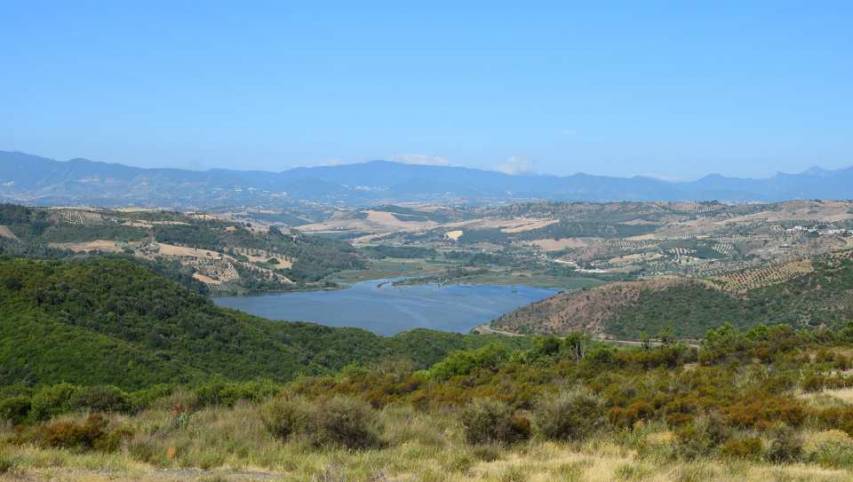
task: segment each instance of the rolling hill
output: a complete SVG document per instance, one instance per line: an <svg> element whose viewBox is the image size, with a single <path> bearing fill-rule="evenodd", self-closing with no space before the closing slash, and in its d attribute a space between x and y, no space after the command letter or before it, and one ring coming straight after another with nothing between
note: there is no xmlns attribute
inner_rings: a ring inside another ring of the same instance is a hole
<svg viewBox="0 0 853 482"><path fill-rule="evenodd" d="M315 286L326 287L323 277L338 271L363 267L362 259L348 243L331 239L306 235L294 230L285 230L259 223L254 224L228 218L218 218L205 214L194 214L149 210L113 210L82 208L36 208L0 203L0 253L22 256L83 256L91 254L109 254L135 257L153 264L163 272L173 272L202 284L211 292L277 291Z"/></svg>
<svg viewBox="0 0 853 482"><path fill-rule="evenodd" d="M733 273L713 278L664 277L612 283L586 290L562 293L507 314L491 322L495 329L520 333L563 334L573 331L584 331L611 338L638 339L645 334L653 336L668 330L676 337L700 338L709 330L730 321L735 327L746 328L762 323L769 324L784 323L798 328L839 325L853 319L853 251L848 250L811 259Z"/></svg>
<svg viewBox="0 0 853 482"><path fill-rule="evenodd" d="M384 161L345 165L297 168L279 172L222 170L194 171L175 169L146 169L79 159L62 162L18 152L0 152L0 198L10 201L44 205L83 204L102 206L125 206L129 205L207 209L253 205L282 206L301 201L360 204L413 201L509 201L527 199L590 201L636 200L714 200L736 202L819 198L824 199L853 199L853 168L831 171L814 168L798 174L780 174L764 179L742 179L711 175L689 182L670 182L642 176L623 178L577 174L566 176L540 175L510 175L492 171L446 166L413 165Z"/></svg>
<svg viewBox="0 0 853 482"><path fill-rule="evenodd" d="M283 381L300 374L325 373L355 362L366 362L389 358L409 358L422 368L436 362L452 350L482 346L495 338L416 330L385 339L361 329L331 328L309 323L272 322L215 306L209 299L163 277L132 260L97 257L81 260L46 261L15 258L0 259L0 386L19 383L38 385L65 382L84 384L111 384L131 390L159 383L190 383L217 377L229 380L269 379Z"/></svg>

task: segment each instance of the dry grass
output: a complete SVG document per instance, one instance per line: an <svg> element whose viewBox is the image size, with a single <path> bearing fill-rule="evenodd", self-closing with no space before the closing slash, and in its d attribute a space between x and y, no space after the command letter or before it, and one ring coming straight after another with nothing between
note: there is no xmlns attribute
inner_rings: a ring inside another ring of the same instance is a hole
<svg viewBox="0 0 853 482"><path fill-rule="evenodd" d="M798 480L833 481L851 480L852 472L804 464L774 465L754 462L676 461L667 456L671 435L653 427L629 436L635 438L635 443L616 440L613 436L603 436L581 444L565 444L536 440L513 447L473 447L464 443L462 430L455 417L448 414L425 414L406 407L389 407L382 411L387 447L379 450L352 451L339 449L316 449L300 441L278 442L266 431L258 415L257 406L239 403L234 409L210 408L192 414L185 425L177 424L168 410L152 409L131 418L114 416L113 423L131 428L135 434L117 453L78 452L2 442L10 433L0 434L0 464L10 460L0 480L43 480L76 481L102 480L199 481L228 480L336 481L432 481L533 482L558 481L756 481ZM843 433L819 432L808 436L808 446L847 437ZM641 453L630 448L638 442L652 448Z"/></svg>
<svg viewBox="0 0 853 482"><path fill-rule="evenodd" d="M0 225L0 237L6 238L14 240L18 240L18 237L13 233L9 227L4 225Z"/></svg>
<svg viewBox="0 0 853 482"><path fill-rule="evenodd" d="M824 395L832 397L842 401L848 404L853 404L853 387L847 387L849 388L831 389L826 389L821 392Z"/></svg>
<svg viewBox="0 0 853 482"><path fill-rule="evenodd" d="M69 243L50 243L50 246L56 248L69 250L76 253L79 252L86 252L95 251L105 253L117 253L122 251L117 242L109 240L94 240L89 242Z"/></svg>
<svg viewBox="0 0 853 482"><path fill-rule="evenodd" d="M271 259L275 259L276 263L273 267L277 269L287 269L292 267L294 260L281 254L263 250L243 249L237 249L236 251L247 258L252 263L266 263Z"/></svg>
<svg viewBox="0 0 853 482"><path fill-rule="evenodd" d="M819 407L846 405L853 404L853 387L833 389L824 389L818 392L812 393L800 393L799 396L813 405Z"/></svg>
<svg viewBox="0 0 853 482"><path fill-rule="evenodd" d="M433 221L408 221L400 219L389 212L381 211L367 210L365 218L355 217L350 217L346 215L334 216L323 222L301 225L298 230L305 232L332 232L353 231L371 234L379 234L395 232L402 232L423 231L435 228L440 225Z"/></svg>
<svg viewBox="0 0 853 482"><path fill-rule="evenodd" d="M522 222L524 223L515 226L507 227L501 229L502 232L510 234L515 234L543 228L560 222L556 219L529 219L521 218L516 221Z"/></svg>
<svg viewBox="0 0 853 482"><path fill-rule="evenodd" d="M556 239L548 238L539 239L527 242L527 244L536 246L545 252L562 251L560 250L583 248L588 246L592 243L599 240L599 238L582 239L569 237L569 238Z"/></svg>
<svg viewBox="0 0 853 482"><path fill-rule="evenodd" d="M204 249L181 246L163 243L158 243L159 250L159 254L165 256L185 257L207 259L216 259L222 257L222 253L215 251Z"/></svg>

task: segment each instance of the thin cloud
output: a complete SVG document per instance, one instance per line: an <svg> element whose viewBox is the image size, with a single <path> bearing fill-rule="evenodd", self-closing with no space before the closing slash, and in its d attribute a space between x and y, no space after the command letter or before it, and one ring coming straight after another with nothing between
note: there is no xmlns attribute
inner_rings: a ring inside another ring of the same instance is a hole
<svg viewBox="0 0 853 482"><path fill-rule="evenodd" d="M401 154L392 157L392 160L408 164L419 165L427 165L446 166L450 165L450 161L447 158L440 156L421 154Z"/></svg>
<svg viewBox="0 0 853 482"><path fill-rule="evenodd" d="M533 162L525 158L517 156L512 156L503 163L496 166L496 170L503 173L513 175L532 173L534 167Z"/></svg>

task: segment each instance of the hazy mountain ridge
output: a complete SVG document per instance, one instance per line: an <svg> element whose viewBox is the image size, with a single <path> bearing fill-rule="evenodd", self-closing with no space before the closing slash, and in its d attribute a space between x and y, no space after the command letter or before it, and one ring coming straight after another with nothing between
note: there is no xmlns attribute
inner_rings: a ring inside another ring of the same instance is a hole
<svg viewBox="0 0 853 482"><path fill-rule="evenodd" d="M413 201L508 201L530 199L577 201L647 201L714 200L730 202L777 201L796 199L853 199L853 167L832 171L813 168L798 174L780 174L764 179L734 178L713 174L694 181L674 182L639 176L624 178L578 174L563 176L526 174L514 175L462 167L417 165L380 161L335 166L303 167L276 172L217 169L198 171L163 168L140 168L80 159L58 161L22 153L0 151L0 197L7 200L37 204L87 204L103 206L136 205L200 208L229 207L247 205L280 205L295 201L340 202L360 204Z"/></svg>

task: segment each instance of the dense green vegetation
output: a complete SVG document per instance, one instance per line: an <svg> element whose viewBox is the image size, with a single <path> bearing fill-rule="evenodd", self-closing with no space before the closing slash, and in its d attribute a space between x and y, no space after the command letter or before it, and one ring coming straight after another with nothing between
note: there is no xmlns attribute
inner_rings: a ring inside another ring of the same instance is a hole
<svg viewBox="0 0 853 482"><path fill-rule="evenodd" d="M546 438L561 440L582 440L601 430L623 431L653 423L666 426L677 434L671 456L688 458L720 455L740 450L739 444L751 437L778 437L781 429L839 429L853 436L853 407L841 403L811 406L795 391L816 392L853 386L853 377L841 373L853 364L846 350L853 342L853 323L836 331L794 330L787 325L761 326L742 332L727 324L710 332L699 349L676 343L617 349L576 333L563 338L539 338L532 349L513 351L495 345L452 354L426 371L398 371L390 373L374 369L352 370L337 376L308 379L290 386L289 392L313 399L344 395L365 399L375 407L408 402L429 411L468 406L460 415L470 442L513 443L531 436L531 425ZM798 459L799 453L779 454L761 443L745 456Z"/></svg>
<svg viewBox="0 0 853 482"><path fill-rule="evenodd" d="M217 307L206 298L131 260L107 257L62 261L0 259L0 384L23 383L36 386L64 381L87 384L111 384L130 389L161 383L173 384L194 382L216 376L234 380L262 378L285 381L301 373L319 373L340 368L352 362L363 362L391 356L405 356L421 367L431 364L451 350L488 343L488 338L417 330L386 339L358 329L335 329L312 324L273 322Z"/></svg>
<svg viewBox="0 0 853 482"><path fill-rule="evenodd" d="M83 242L106 239L121 242L137 241L146 238L147 234L146 230L139 228L115 224L93 225L67 224L55 224L46 229L41 235L39 240L44 242L51 243Z"/></svg>
<svg viewBox="0 0 853 482"><path fill-rule="evenodd" d="M139 240L146 236L145 230L112 222L106 222L98 224L78 224L65 222L58 217L53 215L47 210L8 204L0 204L0 225L6 225L19 238L26 241L40 243L84 242L99 239L107 239L121 241Z"/></svg>
<svg viewBox="0 0 853 482"><path fill-rule="evenodd" d="M13 233L20 238L27 238L40 235L48 228L50 224L48 214L46 210L39 210L22 206L10 204L0 204L0 224L8 226Z"/></svg>
<svg viewBox="0 0 853 482"><path fill-rule="evenodd" d="M656 325L642 325L653 335L658 328L678 330L665 314L700 313L712 328L698 346L683 344L666 335L662 343L618 348L577 332L561 337L504 337L455 334L416 330L385 339L357 329L337 329L302 323L273 322L218 308L193 287L179 267L146 264L115 256L43 260L0 258L0 461L8 471L38 471L42 460L100 468L104 457L155 467L261 467L293 475L289 480L309 480L330 466L342 467L349 480L375 480L378 466L384 475L441 473L437 480L525 480L523 473L545 481L566 469L553 467L546 461L578 452L610 461L604 479L662 472L661 479L696 463L740 464L741 474L795 462L800 470L853 471L853 405L844 401L853 384L853 324L843 322L838 307L850 289L850 258L829 258L817 263L815 273L761 289L761 296L780 302L773 315L790 324L756 325L744 330L713 317L713 310L738 309L704 292L680 291L646 294L663 308L637 311L635 322L662 320ZM795 302L808 297L830 307L838 320L833 329L791 321L822 313L814 306ZM688 480L727 480L729 473L713 477L704 472ZM613 460L612 452L633 454Z"/></svg>
<svg viewBox="0 0 853 482"><path fill-rule="evenodd" d="M824 257L814 260L815 271L784 282L749 291L745 296L738 296L697 283L682 284L661 290L644 290L637 301L620 309L618 315L606 323L606 332L621 337L638 338L642 333L655 334L670 328L676 336L697 338L724 322L730 322L737 327L746 328L761 323L782 323L797 327L837 326L853 318L853 260L849 257Z"/></svg>
<svg viewBox="0 0 853 482"><path fill-rule="evenodd" d="M799 463L790 470L807 480L820 473L822 480L846 480L853 468L853 405L840 398L853 386L852 323L837 330L795 330L786 325L760 326L742 332L727 324L710 332L699 348L673 343L616 349L577 332L565 337L540 337L528 348L489 345L454 353L425 370L392 359L349 365L338 373L300 378L289 383L211 381L187 390L158 385L131 394L115 387L60 384L38 387L8 386L0 391L0 417L18 428L0 434L0 445L13 455L6 464L20 470L37 469L41 463L29 453L60 449L73 456L103 454L157 467L266 467L287 474L286 480L309 480L337 465L348 480L375 480L376 474L442 474L440 480L549 480L568 472L574 481L587 471L603 480L649 479L728 480L735 474L747 480L788 480L786 464ZM549 460L579 456L596 466L554 466ZM106 463L84 458L87 468Z"/></svg>

